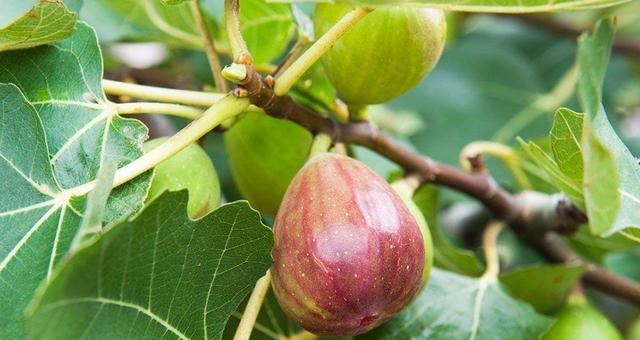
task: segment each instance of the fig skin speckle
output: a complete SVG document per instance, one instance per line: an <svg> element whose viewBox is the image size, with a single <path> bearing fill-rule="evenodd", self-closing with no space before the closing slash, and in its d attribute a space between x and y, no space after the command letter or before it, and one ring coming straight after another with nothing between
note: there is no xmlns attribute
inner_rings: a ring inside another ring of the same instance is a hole
<svg viewBox="0 0 640 340"><path fill-rule="evenodd" d="M421 232L415 219L401 199L386 181L360 162L338 154L324 153L311 158L295 177L285 195L275 221L274 231L275 243L272 253L274 261L272 283L277 300L289 317L308 331L321 335L344 336L361 334L381 324L410 303L420 288L425 264L425 250Z"/></svg>

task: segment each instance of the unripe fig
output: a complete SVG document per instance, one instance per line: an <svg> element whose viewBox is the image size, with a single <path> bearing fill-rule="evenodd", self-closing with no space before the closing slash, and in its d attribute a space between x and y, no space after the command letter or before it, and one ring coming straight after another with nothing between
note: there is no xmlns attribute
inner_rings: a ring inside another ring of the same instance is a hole
<svg viewBox="0 0 640 340"><path fill-rule="evenodd" d="M294 178L285 195L275 221L272 278L273 289L280 305L291 319L310 332L321 335L345 336L361 334L381 324L410 303L420 288L425 264L425 251L422 235L414 217L393 189L379 176L359 161L338 154L322 153L311 158Z"/></svg>
<svg viewBox="0 0 640 340"><path fill-rule="evenodd" d="M588 305L586 301L584 299L576 301L570 301L568 305L559 311L556 315L557 321L551 328L542 338L544 340L572 340L576 339L585 340L622 340L620 333L603 314L596 309Z"/></svg>
<svg viewBox="0 0 640 340"><path fill-rule="evenodd" d="M413 200L413 191L409 185L401 180L393 183L391 186L398 194L416 220L423 237L425 253L425 266L422 279L422 286L426 285L428 280L433 262L433 245L431 235L428 224L420 209Z"/></svg>
<svg viewBox="0 0 640 340"><path fill-rule="evenodd" d="M443 10L418 7L379 7L362 19L333 45L331 49L320 59L330 80L342 98L350 105L360 106L385 102L401 95L416 85L426 74L432 70L441 55L446 38L446 22ZM347 5L323 4L317 4L314 16L315 32L319 36L327 31L343 16L353 8Z"/></svg>
<svg viewBox="0 0 640 340"><path fill-rule="evenodd" d="M225 146L232 175L243 197L247 199L253 207L274 217L289 184L297 172L304 164L307 157L312 140L311 134L303 128L289 121L273 118L264 114L254 113L248 113L235 124L230 130L225 133Z"/></svg>
<svg viewBox="0 0 640 340"><path fill-rule="evenodd" d="M147 198L147 202L158 196L166 190L175 191L187 188L189 196L187 207L189 216L195 219L203 216L217 208L220 204L221 193L218 177L212 161L204 150L196 144L192 144L155 167L155 172ZM147 141L144 146L144 151L148 152L163 143L168 138L164 137Z"/></svg>

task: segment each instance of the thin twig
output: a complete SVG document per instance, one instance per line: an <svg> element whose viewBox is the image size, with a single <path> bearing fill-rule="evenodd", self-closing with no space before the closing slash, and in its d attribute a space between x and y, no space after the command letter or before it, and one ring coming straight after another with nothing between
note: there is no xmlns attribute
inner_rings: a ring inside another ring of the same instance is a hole
<svg viewBox="0 0 640 340"><path fill-rule="evenodd" d="M588 267L587 272L583 277L583 282L599 290L608 294L632 302L640 307L640 284L632 281L624 277L611 273L592 263L578 257L562 240L556 233L546 233L544 237L538 240L534 244L537 249L549 259L554 262L572 262L583 263Z"/></svg>
<svg viewBox="0 0 640 340"><path fill-rule="evenodd" d="M192 13L201 34L203 43L205 47L207 58L209 62L216 87L216 89L220 92L226 93L228 90L226 82L221 73L222 67L215 47L215 43L211 35L208 27L203 15L199 0L191 0L190 4Z"/></svg>

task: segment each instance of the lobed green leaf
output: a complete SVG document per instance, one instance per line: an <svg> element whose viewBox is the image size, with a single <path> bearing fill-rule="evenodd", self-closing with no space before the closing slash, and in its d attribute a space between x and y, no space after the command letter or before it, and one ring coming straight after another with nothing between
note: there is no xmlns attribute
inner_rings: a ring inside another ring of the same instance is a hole
<svg viewBox="0 0 640 340"><path fill-rule="evenodd" d="M143 338L220 339L229 318L271 264L270 252L273 241L271 230L261 223L259 214L244 201L225 205L199 220L190 220L187 214L187 191L163 194L134 218L112 227L95 242L76 252L61 265L51 280L42 287L29 309L29 334L33 339L112 338Z"/></svg>

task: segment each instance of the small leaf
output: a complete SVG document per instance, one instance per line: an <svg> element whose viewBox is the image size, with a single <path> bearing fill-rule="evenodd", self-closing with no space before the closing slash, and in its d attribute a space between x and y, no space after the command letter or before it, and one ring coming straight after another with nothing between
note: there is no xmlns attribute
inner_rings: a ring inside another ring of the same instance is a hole
<svg viewBox="0 0 640 340"><path fill-rule="evenodd" d="M555 159L561 171L566 175L578 183L582 183L583 177L583 162L581 145L583 124L583 115L565 108L557 109L552 128L549 135L551 148Z"/></svg>
<svg viewBox="0 0 640 340"><path fill-rule="evenodd" d="M0 28L0 52L10 50L29 48L53 42L63 39L71 35L74 31L76 20L76 14L68 10L64 3L58 0L39 0L33 7L12 22L5 26ZM20 6L19 1L6 1L0 7L0 18L6 14L10 15L12 11L4 6Z"/></svg>
<svg viewBox="0 0 640 340"><path fill-rule="evenodd" d="M531 304L539 313L551 313L561 307L564 303L571 290L580 279L587 269L585 265L577 264L563 264L561 265L537 265L519 268L513 271L500 276L500 280L514 297Z"/></svg>
<svg viewBox="0 0 640 340"><path fill-rule="evenodd" d="M584 198L581 186L581 183L577 182L572 178L566 175L559 167L558 163L539 146L533 142L526 143L519 139L522 148L527 154L538 166L544 170L555 187L562 191L571 199L572 203L580 208L584 208Z"/></svg>
<svg viewBox="0 0 640 340"><path fill-rule="evenodd" d="M78 251L61 266L51 281L41 289L28 310L29 333L34 339L121 338L168 337L186 339L220 339L227 320L271 264L270 252L273 240L271 231L261 223L259 214L245 202L237 202L223 206L201 219L192 222L187 215L187 191L163 194L133 219L114 226L95 242Z"/></svg>
<svg viewBox="0 0 640 340"><path fill-rule="evenodd" d="M370 332L358 337L362 339L446 339L496 339L497 334L501 339L538 339L552 325L552 320L535 312L532 307L511 297L497 280L475 279L433 268L429 282L414 302L388 322Z"/></svg>

